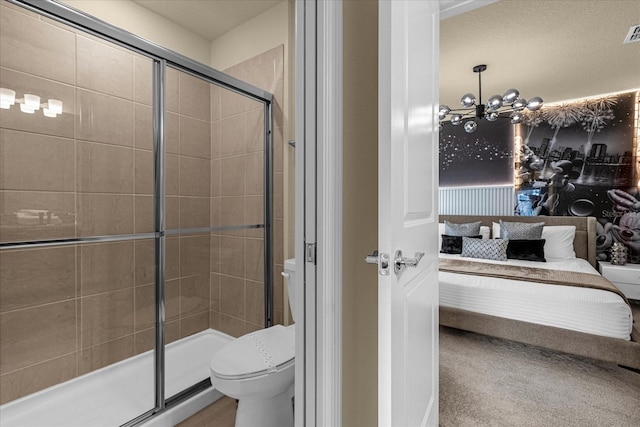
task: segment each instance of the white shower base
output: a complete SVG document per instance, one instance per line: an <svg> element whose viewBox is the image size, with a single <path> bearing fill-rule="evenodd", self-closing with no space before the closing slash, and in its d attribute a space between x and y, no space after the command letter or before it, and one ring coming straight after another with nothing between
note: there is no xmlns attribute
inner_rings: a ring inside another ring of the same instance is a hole
<svg viewBox="0 0 640 427"><path fill-rule="evenodd" d="M154 405L154 352L150 351L92 372L0 406L0 424L4 427L117 427L152 409ZM165 395L169 397L209 377L209 361L216 352L233 338L219 331L209 329L167 345L165 355ZM210 388L187 400L141 425L147 427L171 427L223 396L217 390Z"/></svg>

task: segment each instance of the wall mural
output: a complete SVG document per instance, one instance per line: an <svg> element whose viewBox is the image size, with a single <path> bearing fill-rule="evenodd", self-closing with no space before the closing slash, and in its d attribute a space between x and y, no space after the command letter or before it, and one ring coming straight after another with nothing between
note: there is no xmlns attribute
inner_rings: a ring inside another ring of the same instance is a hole
<svg viewBox="0 0 640 427"><path fill-rule="evenodd" d="M440 153L439 183L441 187L474 186L501 185L513 183L513 152L514 126L507 120L502 120L498 122L487 122L480 119L476 130L473 134L466 133L462 125L454 126L447 122L440 131L439 149Z"/></svg>
<svg viewBox="0 0 640 427"><path fill-rule="evenodd" d="M521 135L522 145L516 158L516 194L517 198L516 215L554 215L593 216L597 218L597 256L599 260L610 260L610 247L615 242L620 242L627 247L628 262L640 264L640 147L638 143L638 118L640 92L634 92L598 97L573 102L547 106L536 112L527 112L525 119L515 134Z"/></svg>

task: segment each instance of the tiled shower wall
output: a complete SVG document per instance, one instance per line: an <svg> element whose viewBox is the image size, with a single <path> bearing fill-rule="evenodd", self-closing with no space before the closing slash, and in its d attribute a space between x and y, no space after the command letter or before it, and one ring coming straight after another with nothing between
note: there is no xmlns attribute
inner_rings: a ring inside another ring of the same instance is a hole
<svg viewBox="0 0 640 427"><path fill-rule="evenodd" d="M263 159L262 133L264 126L264 113L256 102L222 89L213 92L212 127L212 141L220 137L219 160L220 187L215 187L218 176L216 170L217 157L212 164L212 217L217 217L216 209L221 206L220 225L253 224L263 223L262 203ZM231 231L212 235L212 284L211 327L236 336L262 328L264 324L264 288L263 268L264 246L261 229L241 231ZM282 103L284 92L283 46L280 46L225 70L229 74L273 94L273 239L274 323L282 324L283 320L283 280L280 273L283 269L283 124Z"/></svg>
<svg viewBox="0 0 640 427"><path fill-rule="evenodd" d="M0 6L0 86L16 90L18 97L31 93L64 101L64 113L56 118L21 113L16 105L9 110L0 110L0 242L151 232L153 228L153 165L151 119L151 61L130 52L1 1ZM0 251L0 404L153 348L154 307L154 248L152 239L43 248ZM257 179L262 179L261 150L254 132L260 127L260 104L244 101L241 112L237 96L177 70L167 70L167 229L262 223L261 193ZM166 277L167 343L212 326L236 336L263 326L262 248L261 230L220 233L182 234L167 238ZM276 260L282 265L282 140L275 169L281 171L276 194ZM278 279L276 307L282 313L282 282Z"/></svg>

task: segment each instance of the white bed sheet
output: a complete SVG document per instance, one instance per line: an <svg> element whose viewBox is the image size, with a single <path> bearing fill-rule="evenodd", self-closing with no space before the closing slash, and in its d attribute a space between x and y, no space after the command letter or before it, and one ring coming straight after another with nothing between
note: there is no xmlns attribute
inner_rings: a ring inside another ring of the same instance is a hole
<svg viewBox="0 0 640 427"><path fill-rule="evenodd" d="M629 340L632 328L632 315L630 306L616 293L596 289L528 282L499 278L477 276L447 272L439 272L440 290L439 305L490 315L604 336ZM573 271L594 274L600 274L585 260L580 258L559 260L547 259L547 263L515 260L509 260L505 262L467 258L462 259L471 261L528 266L540 268ZM443 258L461 258L459 255L439 254Z"/></svg>

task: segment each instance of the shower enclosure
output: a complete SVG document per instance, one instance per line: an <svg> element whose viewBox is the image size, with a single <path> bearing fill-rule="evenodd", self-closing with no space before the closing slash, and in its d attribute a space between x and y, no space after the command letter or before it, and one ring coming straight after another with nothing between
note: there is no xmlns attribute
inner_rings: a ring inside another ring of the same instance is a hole
<svg viewBox="0 0 640 427"><path fill-rule="evenodd" d="M151 383L152 395L144 396L144 409L119 421L123 425L139 422L210 385L206 377L176 394L167 394L165 347L207 329L220 330L234 337L273 324L273 219L272 96L269 92L198 63L52 1L1 0L0 5L0 254L0 404L6 404L42 390L150 351L149 361L135 377ZM125 383L104 392L124 396L129 392Z"/></svg>

